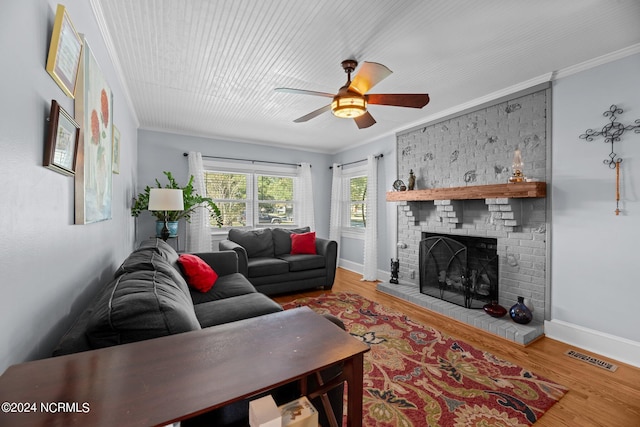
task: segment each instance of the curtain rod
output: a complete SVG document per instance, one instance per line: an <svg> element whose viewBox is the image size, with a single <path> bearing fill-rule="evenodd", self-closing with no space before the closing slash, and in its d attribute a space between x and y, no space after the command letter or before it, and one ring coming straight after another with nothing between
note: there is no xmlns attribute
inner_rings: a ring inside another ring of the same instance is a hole
<svg viewBox="0 0 640 427"><path fill-rule="evenodd" d="M221 159L226 160L244 161L248 162L257 163L261 163L274 164L294 166L300 167L302 164L270 161L260 160L244 159L240 158L224 157L216 156L202 155L203 158ZM183 156L187 157L189 154L185 152Z"/></svg>
<svg viewBox="0 0 640 427"><path fill-rule="evenodd" d="M366 161L368 159L361 159L359 160L358 160L350 162L337 165L337 167L341 167L349 165ZM376 159L382 158L383 156L383 154L382 153L375 156L373 157ZM333 169L333 165L329 167L330 170Z"/></svg>

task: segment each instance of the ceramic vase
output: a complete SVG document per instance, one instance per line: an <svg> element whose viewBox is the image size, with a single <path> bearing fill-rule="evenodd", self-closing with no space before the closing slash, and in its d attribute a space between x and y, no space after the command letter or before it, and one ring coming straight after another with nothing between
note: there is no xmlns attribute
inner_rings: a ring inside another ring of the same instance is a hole
<svg viewBox="0 0 640 427"><path fill-rule="evenodd" d="M177 221L168 221L167 224L170 233L169 237L176 237L177 235L179 222ZM156 235L157 237L161 237L161 233L164 225L164 221L156 221Z"/></svg>
<svg viewBox="0 0 640 427"><path fill-rule="evenodd" d="M530 310L526 306L524 303L524 298L519 296L518 298L518 302L511 307L509 311L510 316L516 323L523 324L527 324L531 322L532 318L532 314Z"/></svg>
<svg viewBox="0 0 640 427"><path fill-rule="evenodd" d="M497 301L491 301L493 302L487 304L483 306L483 310L488 314L493 317L500 318L506 315L507 311L508 310L504 307L498 304Z"/></svg>

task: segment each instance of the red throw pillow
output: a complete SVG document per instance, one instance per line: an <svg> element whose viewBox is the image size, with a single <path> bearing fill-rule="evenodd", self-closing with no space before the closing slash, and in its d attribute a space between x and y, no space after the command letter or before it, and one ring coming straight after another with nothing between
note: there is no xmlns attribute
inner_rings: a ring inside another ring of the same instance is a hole
<svg viewBox="0 0 640 427"><path fill-rule="evenodd" d="M180 254L178 261L181 266L187 281L188 285L201 292L208 292L213 286L218 277L218 275L206 262L196 255L188 254Z"/></svg>
<svg viewBox="0 0 640 427"><path fill-rule="evenodd" d="M308 232L306 233L297 234L293 233L291 235L291 250L290 254L316 254L316 232Z"/></svg>

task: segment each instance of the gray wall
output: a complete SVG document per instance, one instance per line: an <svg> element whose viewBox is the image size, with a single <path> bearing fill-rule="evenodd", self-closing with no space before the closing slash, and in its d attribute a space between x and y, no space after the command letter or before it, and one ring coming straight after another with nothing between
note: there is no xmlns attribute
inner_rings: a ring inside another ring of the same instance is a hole
<svg viewBox="0 0 640 427"><path fill-rule="evenodd" d="M144 130L138 132L139 142L139 165L138 192L142 191L146 185L154 186L156 177L163 183L167 182L162 171L171 171L180 184L186 183L189 177L187 158L183 156L183 152L196 151L206 155L291 163L309 162L312 166L312 180L315 198L314 204L316 229L319 236L328 237L329 209L331 178L329 167L331 157L325 154L246 143L220 140ZM155 233L154 228L155 219L146 212L137 219L137 239L142 240ZM183 231L185 226L183 222L179 226ZM180 242L183 248L185 243Z"/></svg>
<svg viewBox="0 0 640 427"><path fill-rule="evenodd" d="M393 182L397 179L396 174L396 164L395 135L391 134L380 138L370 143L364 144L350 149L346 149L333 156L332 163L344 164L365 159L369 154L384 155L378 161L378 225L377 229L378 239L378 278L384 280L389 278L390 264L390 259L395 256L395 205L386 202L386 192L391 190ZM341 238L340 265L348 269L358 272L363 272L364 246L364 240L347 237Z"/></svg>
<svg viewBox="0 0 640 427"><path fill-rule="evenodd" d="M589 142L577 138L588 129L600 130L609 120L601 114L614 104L624 110L617 120L626 125L633 125L640 117L640 53L558 80L553 87L553 156L552 219L552 318L599 332L631 340L640 346L640 331L638 319L638 302L640 298L640 287L638 283L638 244L640 240L640 134L627 131L613 149L623 160L621 167L621 215L615 216L615 171L602 164L612 149L601 136ZM636 361L640 365L640 352Z"/></svg>
<svg viewBox="0 0 640 427"><path fill-rule="evenodd" d="M30 0L26 1L4 1L0 15L0 43L2 99L0 106L0 145L2 172L8 181L3 189L1 206L4 234L0 240L0 325L0 373L11 364L49 356L54 345L99 287L107 282L115 269L133 247L133 222L129 215L129 202L135 182L137 158L136 125L112 66L88 2L83 0L66 0L65 5L77 31L85 34L114 94L114 122L122 134L121 173L113 176L112 220L89 225L74 225L74 179L42 167L44 141L51 100L56 99L67 112L74 114L74 102L63 93L45 70L47 56L57 1Z"/></svg>

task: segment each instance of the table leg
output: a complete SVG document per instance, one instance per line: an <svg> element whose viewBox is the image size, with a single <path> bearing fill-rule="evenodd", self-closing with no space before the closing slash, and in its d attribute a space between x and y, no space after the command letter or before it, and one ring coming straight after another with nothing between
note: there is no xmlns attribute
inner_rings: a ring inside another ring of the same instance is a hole
<svg viewBox="0 0 640 427"><path fill-rule="evenodd" d="M347 427L362 427L363 393L363 354L359 354L345 361L343 369L346 378L348 390L347 413Z"/></svg>

